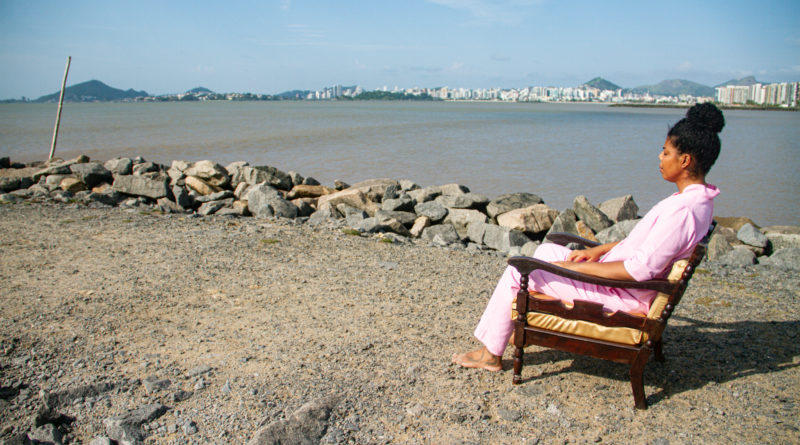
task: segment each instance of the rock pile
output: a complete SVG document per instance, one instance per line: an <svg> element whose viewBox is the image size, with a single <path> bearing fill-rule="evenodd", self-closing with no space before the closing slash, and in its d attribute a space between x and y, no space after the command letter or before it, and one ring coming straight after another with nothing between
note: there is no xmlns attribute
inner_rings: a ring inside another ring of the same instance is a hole
<svg viewBox="0 0 800 445"><path fill-rule="evenodd" d="M186 213L195 216L221 215L234 217L287 218L311 225L347 228L360 234L377 234L387 241L398 242L420 239L442 247L463 248L474 251L495 251L505 255L530 255L549 232L567 232L604 243L623 239L637 223L639 209L631 194L594 205L584 196L575 197L573 208L562 211L549 207L539 196L529 193L506 194L493 199L471 191L462 184L447 184L422 188L410 180L374 179L349 185L337 180L333 187L323 186L313 178L267 166L252 166L245 162L235 162L226 166L207 160L195 162L173 161L169 167L137 158L116 158L103 163L81 156L69 161L58 160L28 165L13 164L6 158L0 160L0 166L16 168L19 173L0 178L0 202L47 198L64 202L82 202L91 206L119 206L133 209L140 208L167 213ZM741 266L759 263L788 268L800 268L800 228L783 226L760 229L750 220L739 218L722 218L710 246L709 258L728 266Z"/></svg>

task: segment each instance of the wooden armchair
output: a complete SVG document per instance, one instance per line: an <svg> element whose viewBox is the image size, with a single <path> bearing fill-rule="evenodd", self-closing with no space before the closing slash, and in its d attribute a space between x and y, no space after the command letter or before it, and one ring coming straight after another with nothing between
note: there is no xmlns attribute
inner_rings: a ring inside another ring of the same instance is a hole
<svg viewBox="0 0 800 445"><path fill-rule="evenodd" d="M705 255L708 241L716 223L711 225L708 233L693 251L688 260L680 260L674 264L668 279L637 282L604 279L571 271L536 259L524 257L513 257L507 261L520 272L522 281L511 316L515 319L514 344L515 348L513 384L520 384L524 346L537 345L590 356L630 365L630 379L636 408L646 409L647 405L644 391L643 376L644 368L652 351L657 361L664 361L662 349L662 334L675 307L679 302L697 266ZM558 300L528 289L528 275L537 268L576 280L611 287L655 290L659 292L646 316L618 312L611 314L605 313L601 304L583 300L575 300L571 309ZM598 244L570 234L550 234L547 239L561 245L574 242L590 247Z"/></svg>

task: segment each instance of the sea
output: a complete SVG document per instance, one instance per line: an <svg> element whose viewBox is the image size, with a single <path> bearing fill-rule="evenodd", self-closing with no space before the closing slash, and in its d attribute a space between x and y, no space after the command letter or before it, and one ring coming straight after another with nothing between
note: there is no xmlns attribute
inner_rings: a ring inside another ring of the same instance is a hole
<svg viewBox="0 0 800 445"><path fill-rule="evenodd" d="M658 156L670 126L685 115L685 109L612 107L605 104L561 103L322 101L244 102L212 101L208 102L119 103L64 103L55 156L66 159L85 154L96 160L141 156L149 161L170 164L172 160L212 160L223 165L240 160L308 175L329 186L336 180L351 183L373 178L409 179L422 186L455 183L466 185L471 191L492 197L513 192L533 192L559 211L571 207L575 196L584 195L594 204L631 193L643 213L677 189L662 179L658 169ZM760 226L800 224L800 113L782 111L726 110L721 155L706 179L722 190L715 202L716 216L748 216ZM47 159L50 150L57 104L0 104L0 155L23 162Z"/></svg>

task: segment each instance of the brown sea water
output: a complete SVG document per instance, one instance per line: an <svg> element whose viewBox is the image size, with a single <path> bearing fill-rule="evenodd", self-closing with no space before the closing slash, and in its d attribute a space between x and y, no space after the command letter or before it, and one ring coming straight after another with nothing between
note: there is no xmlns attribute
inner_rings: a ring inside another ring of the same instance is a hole
<svg viewBox="0 0 800 445"><path fill-rule="evenodd" d="M243 160L255 165L270 165L286 171L293 170L331 185L336 178L351 183L375 177L408 178L424 186L456 182L491 197L506 193L533 192L558 209L570 208L573 197L584 194L594 203L631 193L643 212L676 189L660 177L657 157L669 127L686 113L682 109L611 108L600 104L538 104L434 102L194 102L190 103L126 103L64 104L56 156L68 159L82 153L100 161L120 156L142 156L148 160L167 164L176 159L191 160L211 159L223 164ZM716 216L748 216L761 225L800 223L800 114L788 111L725 111L727 124L721 135L723 152L707 179L723 191L716 201ZM44 160L48 155L56 111L55 104L0 104L0 154L16 161Z"/></svg>

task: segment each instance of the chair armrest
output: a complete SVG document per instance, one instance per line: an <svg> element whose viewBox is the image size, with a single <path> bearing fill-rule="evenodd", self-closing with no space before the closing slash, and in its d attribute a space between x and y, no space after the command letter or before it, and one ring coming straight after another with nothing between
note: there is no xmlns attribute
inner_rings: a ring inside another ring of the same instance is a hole
<svg viewBox="0 0 800 445"><path fill-rule="evenodd" d="M528 275L534 270L543 270L567 278L591 284L617 288L642 289L652 290L670 294L676 285L668 280L658 279L643 281L629 281L603 278L578 272L563 268L547 262L533 258L517 256L509 259L508 264L514 267L523 275Z"/></svg>
<svg viewBox="0 0 800 445"><path fill-rule="evenodd" d="M594 247L601 244L570 233L559 232L555 232L557 233L547 234L546 239L556 244L560 245L565 246L570 243L576 243L586 247Z"/></svg>

